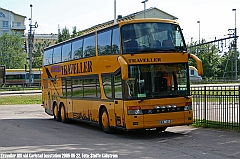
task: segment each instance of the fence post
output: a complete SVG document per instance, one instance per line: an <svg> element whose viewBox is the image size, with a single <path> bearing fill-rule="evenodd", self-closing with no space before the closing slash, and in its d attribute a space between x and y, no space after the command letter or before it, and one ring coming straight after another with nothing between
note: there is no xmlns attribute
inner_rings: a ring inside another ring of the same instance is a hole
<svg viewBox="0 0 240 159"><path fill-rule="evenodd" d="M238 102L239 100L238 109L238 131L240 131L240 84L238 87Z"/></svg>
<svg viewBox="0 0 240 159"><path fill-rule="evenodd" d="M206 99L207 95L206 90L206 86L204 86L204 110L205 108L204 115L204 120L208 119L207 118L206 115L207 117L207 102L206 104L207 100Z"/></svg>

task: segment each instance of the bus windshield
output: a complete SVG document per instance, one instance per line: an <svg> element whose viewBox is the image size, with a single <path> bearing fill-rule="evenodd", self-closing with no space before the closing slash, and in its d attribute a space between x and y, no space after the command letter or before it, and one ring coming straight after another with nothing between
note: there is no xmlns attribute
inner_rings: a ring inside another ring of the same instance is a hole
<svg viewBox="0 0 240 159"><path fill-rule="evenodd" d="M158 22L148 22L144 23L141 23L129 24L122 26L121 30L122 40L122 47L123 45L122 53L125 54L131 53L132 54L138 53L153 52L160 52L164 51L179 52L186 51L186 46L182 33L181 29L178 24L173 24Z"/></svg>
<svg viewBox="0 0 240 159"><path fill-rule="evenodd" d="M177 64L159 64L151 65L153 64L147 65L135 65L129 66L129 79L125 81L125 97L128 99L156 98L167 97L171 98L172 97L186 97L190 95L190 91L188 77L188 72L187 67L188 69L187 63L179 63Z"/></svg>

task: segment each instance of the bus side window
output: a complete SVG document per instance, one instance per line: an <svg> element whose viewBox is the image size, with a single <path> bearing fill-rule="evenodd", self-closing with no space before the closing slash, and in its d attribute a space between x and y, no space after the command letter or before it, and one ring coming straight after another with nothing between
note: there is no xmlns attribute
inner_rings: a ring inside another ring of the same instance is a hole
<svg viewBox="0 0 240 159"><path fill-rule="evenodd" d="M71 43L66 43L68 44L63 45L62 50L62 62L71 60L72 58Z"/></svg>
<svg viewBox="0 0 240 159"><path fill-rule="evenodd" d="M120 52L120 41L119 28L114 28L116 29L113 29L112 35L113 33L112 38L112 54L119 54Z"/></svg>
<svg viewBox="0 0 240 159"><path fill-rule="evenodd" d="M112 84L111 75L102 75L102 81L104 90L106 97L111 99L112 97Z"/></svg>
<svg viewBox="0 0 240 159"><path fill-rule="evenodd" d="M82 45L84 43L82 41L84 40L80 39L78 40L73 42L72 45L72 58L74 59L78 59L83 57L83 49Z"/></svg>
<svg viewBox="0 0 240 159"><path fill-rule="evenodd" d="M112 54L111 51L111 38L112 30L107 30L109 31L101 32L98 34L98 55L107 55Z"/></svg>
<svg viewBox="0 0 240 159"><path fill-rule="evenodd" d="M92 35L88 37L84 38L83 50L83 54L84 56L82 57L87 57L96 56L95 41L95 34Z"/></svg>
<svg viewBox="0 0 240 159"><path fill-rule="evenodd" d="M62 47L60 46L55 48L54 47L53 58L53 63L57 63L61 62L61 51Z"/></svg>

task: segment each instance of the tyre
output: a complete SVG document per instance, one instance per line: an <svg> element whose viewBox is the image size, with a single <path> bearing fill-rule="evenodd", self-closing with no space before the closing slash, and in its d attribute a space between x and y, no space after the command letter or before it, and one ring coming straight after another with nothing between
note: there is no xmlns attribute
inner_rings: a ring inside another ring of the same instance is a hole
<svg viewBox="0 0 240 159"><path fill-rule="evenodd" d="M57 104L54 104L53 110L54 120L59 121L61 121L60 115Z"/></svg>
<svg viewBox="0 0 240 159"><path fill-rule="evenodd" d="M114 132L112 128L110 127L110 123L109 120L110 122L109 118L108 113L106 108L104 107L101 111L101 127L105 133L113 133Z"/></svg>
<svg viewBox="0 0 240 159"><path fill-rule="evenodd" d="M61 114L60 112L61 121L64 123L66 123L67 122L66 113L64 105L61 104L60 109Z"/></svg>

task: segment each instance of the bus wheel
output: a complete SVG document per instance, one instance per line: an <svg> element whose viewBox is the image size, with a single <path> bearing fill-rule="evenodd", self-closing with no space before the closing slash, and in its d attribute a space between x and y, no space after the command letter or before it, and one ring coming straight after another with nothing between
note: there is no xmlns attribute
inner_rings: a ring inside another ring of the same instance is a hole
<svg viewBox="0 0 240 159"><path fill-rule="evenodd" d="M60 108L61 107L60 109L61 113L61 120L64 124L65 123L67 122L66 113L64 105L61 104Z"/></svg>
<svg viewBox="0 0 240 159"><path fill-rule="evenodd" d="M55 120L60 121L60 116L57 105L55 103L54 105L53 111L54 119Z"/></svg>
<svg viewBox="0 0 240 159"><path fill-rule="evenodd" d="M106 109L107 108L103 108L101 112L101 126L102 128L105 133L112 133L113 131L111 127L110 126L108 113Z"/></svg>
<svg viewBox="0 0 240 159"><path fill-rule="evenodd" d="M155 129L160 132L164 132L167 128L168 127L160 127Z"/></svg>

